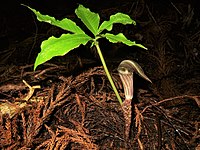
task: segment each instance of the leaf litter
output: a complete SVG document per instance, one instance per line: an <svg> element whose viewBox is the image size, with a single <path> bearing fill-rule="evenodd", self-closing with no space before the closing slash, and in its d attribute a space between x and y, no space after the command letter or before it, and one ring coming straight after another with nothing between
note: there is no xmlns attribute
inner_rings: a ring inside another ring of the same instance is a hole
<svg viewBox="0 0 200 150"><path fill-rule="evenodd" d="M28 66L18 67L18 71L14 74L8 74L10 79L1 81L0 91L1 99L1 103L0 108L1 112L0 117L0 147L3 149L50 149L58 150L63 149L153 149L191 149L197 147L197 142L199 138L199 96L193 96L185 95L173 97L166 99L160 99L151 92L142 88L138 90L136 100L134 100L132 121L129 139L126 139L124 123L123 111L110 86L102 67L94 67L74 76L66 76L64 72L66 68L63 66L57 66L52 64L53 67L46 66L43 70L39 70L35 72L30 71L32 66ZM121 81L116 71L112 75L121 96L124 98L124 95ZM15 113L11 115L7 112L2 112L3 104L12 105L9 109L14 108ZM41 88L35 90L28 100L23 100L30 92L30 88L40 84ZM23 85L22 79L24 79L30 87ZM24 103L23 107L18 107Z"/></svg>

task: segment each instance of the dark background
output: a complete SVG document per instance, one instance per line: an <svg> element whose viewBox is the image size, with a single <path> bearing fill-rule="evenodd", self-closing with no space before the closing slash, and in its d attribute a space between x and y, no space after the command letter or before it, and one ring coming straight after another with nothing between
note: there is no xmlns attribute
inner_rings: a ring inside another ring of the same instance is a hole
<svg viewBox="0 0 200 150"><path fill-rule="evenodd" d="M170 1L170 0L161 1L157 0L152 1L146 0L141 1L135 0L129 1L131 0L82 0L84 1L73 0L63 1L65 0L47 1L42 0L38 1L25 1L21 0L15 1L8 0L0 5L0 42L0 53L2 56L5 55L7 49L19 46L20 42L36 34L38 35L36 42L41 42L41 40L45 39L45 35L42 36L38 34L47 34L47 30L52 26L46 23L41 23L37 21L35 15L29 10L20 4L25 4L39 11L44 14L47 14L53 16L57 19L61 19L69 15L74 15L74 11L77 7L79 3L89 8L93 11L99 13L102 18L102 12L107 9L117 8L121 12L128 14L131 12L138 11L139 7L137 5L142 3L149 7L150 10L155 19L162 16L164 17L172 11L176 13L175 15L180 15L180 18L186 14L188 10L188 5L190 5L194 12L193 19L191 25L187 30L193 31L195 19L199 19L199 9L197 1L189 1L185 0L184 2L177 0ZM31 48L31 45L29 45L30 47L26 47L26 51L23 51L24 55L18 54L21 53L17 50L13 51L12 54L13 55L12 59L2 60L0 64L8 64L12 63L16 64L21 63L25 63L29 62L33 63L33 61L28 60L25 54L29 54L34 56L28 56L34 58L38 51L38 44ZM141 14L135 13L135 16L130 16L137 21L135 22L145 21L151 16L147 11L146 6ZM181 14L174 8L172 4L174 4L179 10ZM136 31L140 32L145 29L140 28ZM174 28L178 25L174 22ZM104 14L105 19L109 19ZM50 36L52 34L46 35L46 37ZM198 28L196 24L194 28ZM37 51L36 54L33 50ZM32 53L29 51L32 49ZM38 31L36 32L36 27ZM136 32L135 30L131 32ZM42 37L42 39L39 38Z"/></svg>
<svg viewBox="0 0 200 150"><path fill-rule="evenodd" d="M156 80L178 74L182 79L180 82L187 77L195 76L199 75L199 46L200 40L199 35L200 23L199 19L200 13L197 0L190 1L170 0L161 1L157 0L104 0L86 0L80 1L76 0L66 1L62 0L50 1L39 0L41 1L25 1L21 0L15 1L8 0L0 5L0 58L0 64L1 68L12 65L22 65L33 64L37 55L40 50L40 45L42 41L53 35L58 36L62 34L63 30L46 23L38 21L33 13L27 8L20 4L25 4L39 11L43 14L47 14L56 18L57 20L66 17L78 22L74 12L78 5L78 4L82 4L94 12L99 13L101 18L104 20L108 20L109 16L118 12L122 12L130 15L137 23L137 27L129 26L125 26L115 25L113 32L116 33L123 32L129 39L134 40L146 46L149 50L145 51L140 48L134 47L129 47L125 45L117 44L109 44L106 40L102 40L100 45L110 68L112 66L116 68L120 61L124 59L133 59L139 62L151 76ZM95 51L86 46L87 47L81 47L71 52L69 56L54 58L55 62L61 62L61 63L69 61L71 63L78 60L77 57L81 59L82 64L89 64L100 65L100 61Z"/></svg>

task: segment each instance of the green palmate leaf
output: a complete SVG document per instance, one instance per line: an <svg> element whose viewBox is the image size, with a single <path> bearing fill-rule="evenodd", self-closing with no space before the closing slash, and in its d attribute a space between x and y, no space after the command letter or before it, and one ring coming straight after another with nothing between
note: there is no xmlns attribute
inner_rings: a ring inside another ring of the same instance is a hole
<svg viewBox="0 0 200 150"><path fill-rule="evenodd" d="M113 43L116 43L121 42L129 46L137 46L142 48L147 49L147 48L140 44L136 44L135 41L131 41L126 38L122 33L120 33L116 35L111 34L109 33L105 33L107 34L103 35L106 39Z"/></svg>
<svg viewBox="0 0 200 150"><path fill-rule="evenodd" d="M79 5L79 6L75 11L75 12L79 19L81 19L81 20L92 33L96 36L97 35L100 19L99 14L91 12L87 7L86 9L83 5Z"/></svg>
<svg viewBox="0 0 200 150"><path fill-rule="evenodd" d="M43 41L41 45L41 51L38 55L35 62L34 67L34 71L38 65L42 64L47 61L51 59L52 57L57 56L62 56L66 54L70 51L74 49L75 48L79 47L82 43L84 45L92 38L85 34L64 34L60 36L62 37L57 38L52 36L47 40Z"/></svg>
<svg viewBox="0 0 200 150"><path fill-rule="evenodd" d="M136 22L129 17L128 15L121 13L116 13L115 15L111 15L110 18L110 20L109 21L105 21L101 24L99 28L98 33L100 33L104 30L107 29L105 30L111 31L113 27L114 22L115 23L120 23L124 25L128 24L132 24L136 25Z"/></svg>
<svg viewBox="0 0 200 150"><path fill-rule="evenodd" d="M24 5L22 5L27 7L34 12L37 17L38 20L42 22L42 21L45 22L46 22L61 28L65 30L69 31L73 33L80 34L84 33L84 32L81 28L76 25L76 23L71 20L66 18L61 20L57 20L53 17L46 15L42 15L39 11L35 11L37 10L31 8L31 7Z"/></svg>

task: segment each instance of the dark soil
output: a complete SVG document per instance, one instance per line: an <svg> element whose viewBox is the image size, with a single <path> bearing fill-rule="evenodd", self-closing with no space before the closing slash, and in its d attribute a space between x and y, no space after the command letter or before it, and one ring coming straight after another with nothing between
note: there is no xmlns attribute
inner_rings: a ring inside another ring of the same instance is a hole
<svg viewBox="0 0 200 150"><path fill-rule="evenodd" d="M35 58L40 50L41 41L53 35L58 37L63 31L54 27L41 23L36 20L32 21L37 29L33 35L26 34L26 37L19 36L17 41L17 37L7 32L12 29L10 24L1 24L9 29L1 31L1 41L4 45L1 44L0 59L0 149L8 150L13 149L21 149L76 150L89 149L139 150L199 150L200 148L200 72L200 52L199 11L195 1L182 3L178 1L174 2L167 2L163 3L154 1L150 2L144 0L135 2L125 1L119 1L119 4L115 3L102 6L102 9L97 9L91 1L84 2L87 6L95 9L103 18L120 11L127 13L138 22L138 26L134 27L130 26L123 27L119 25L115 26L113 33L123 32L128 38L136 41L148 47L148 51L143 50L135 47L129 47L120 44L112 45L103 40L101 46L108 66L121 97L124 99L123 87L116 69L121 61L125 59L130 59L139 63L142 67L148 77L152 80L152 84L145 81L137 75L134 76L134 96L132 104L133 112L130 136L127 140L124 134L124 118L122 109L108 81L95 50L87 46L78 48L67 55L63 57L57 57L42 65L35 71L33 71L33 65ZM67 17L74 19L74 17L69 10Z"/></svg>

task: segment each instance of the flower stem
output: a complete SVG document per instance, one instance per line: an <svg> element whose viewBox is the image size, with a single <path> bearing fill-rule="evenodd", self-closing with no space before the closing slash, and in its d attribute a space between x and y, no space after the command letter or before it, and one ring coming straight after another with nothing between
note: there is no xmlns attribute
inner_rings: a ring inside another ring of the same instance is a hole
<svg viewBox="0 0 200 150"><path fill-rule="evenodd" d="M104 69L108 79L112 87L113 91L114 91L117 98L120 104L122 105L122 100L117 90L115 85L109 72L103 56L101 50L97 41L94 41L94 45L96 46L97 50L98 53Z"/></svg>

